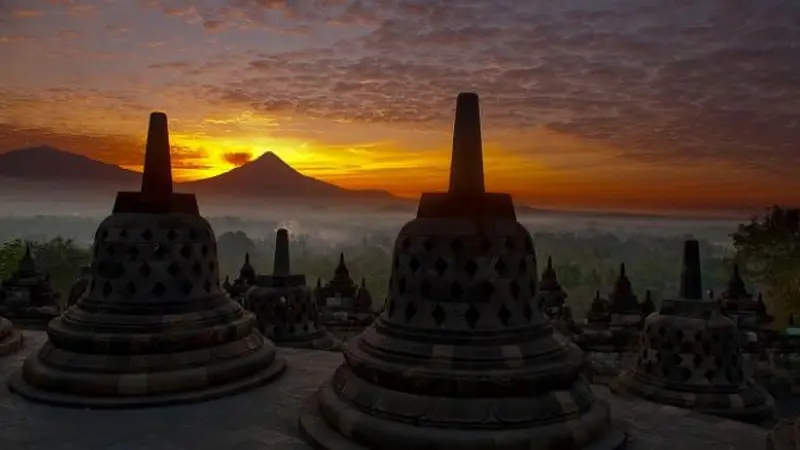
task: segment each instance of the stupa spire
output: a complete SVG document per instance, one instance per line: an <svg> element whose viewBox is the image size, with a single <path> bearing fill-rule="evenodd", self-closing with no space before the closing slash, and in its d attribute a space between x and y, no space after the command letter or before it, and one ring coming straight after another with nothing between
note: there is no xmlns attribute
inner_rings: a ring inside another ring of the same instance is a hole
<svg viewBox="0 0 800 450"><path fill-rule="evenodd" d="M480 112L478 95L474 93L460 93L457 98L455 117L449 187L449 194L480 194L485 193L483 166L482 144L480 120Z"/></svg>
<svg viewBox="0 0 800 450"><path fill-rule="evenodd" d="M199 209L195 195L187 193L174 193L173 188L167 118L166 114L162 112L154 112L150 114L147 135L141 187L140 191L130 192L122 191L117 193L112 213L172 214L179 213L199 216Z"/></svg>
<svg viewBox="0 0 800 450"><path fill-rule="evenodd" d="M287 276L291 273L289 247L288 231L282 228L277 230L275 251L273 269L273 276Z"/></svg>
<svg viewBox="0 0 800 450"><path fill-rule="evenodd" d="M699 248L699 242L694 239L690 239L684 242L683 260L679 296L683 299L691 299L702 300L703 296Z"/></svg>
<svg viewBox="0 0 800 450"><path fill-rule="evenodd" d="M143 194L154 196L169 196L173 191L170 148L167 119L166 113L160 112L154 112L150 114L147 136L141 190Z"/></svg>

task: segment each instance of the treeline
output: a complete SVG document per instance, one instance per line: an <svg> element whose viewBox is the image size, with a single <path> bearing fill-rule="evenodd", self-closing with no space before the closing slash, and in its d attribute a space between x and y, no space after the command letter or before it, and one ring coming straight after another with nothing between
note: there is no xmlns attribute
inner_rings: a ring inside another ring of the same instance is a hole
<svg viewBox="0 0 800 450"><path fill-rule="evenodd" d="M638 295L643 296L646 289L650 289L656 299L677 292L682 246L682 237L665 238L645 236L620 238L610 232L586 235L538 233L533 235L537 253L539 273L543 270L548 256L552 256L554 265L562 284L570 293L570 303L578 315L583 314L598 288L604 293L608 292L617 276L620 263L625 262L628 274ZM381 306L387 291L391 265L392 238L382 235L365 236L360 243L327 247L309 244L308 235L300 235L292 238L290 243L292 271L305 274L312 286L319 277L324 282L330 279L342 252L353 277L358 284L364 278L375 299L377 309ZM79 275L81 266L90 264L91 248L61 237L43 242L32 242L32 252L41 270L50 273L54 288L65 295L72 283ZM235 279L247 253L257 271L268 274L273 269L274 239L253 239L243 232L228 232L218 236L218 258L222 275ZM713 289L721 288L729 276L730 256L721 248L703 241L703 257L704 284ZM15 268L25 248L21 239L5 243L0 251L0 276L6 278Z"/></svg>
<svg viewBox="0 0 800 450"><path fill-rule="evenodd" d="M578 316L582 316L587 310L596 289L607 295L617 276L620 264L624 262L635 291L641 298L649 288L656 303L663 297L677 294L684 236L583 231L579 233L533 232L539 274L544 269L548 256L552 256L561 283L568 290L569 302ZM800 307L800 232L797 210L776 207L765 215L739 227L727 245L700 238L704 288L721 292L730 276L732 262L737 259L751 293L764 291L764 301L780 321ZM312 286L319 277L324 282L331 278L341 252L356 283L365 278L378 308L383 305L390 275L391 255L396 230L385 229L381 230L365 229L353 236L336 242L302 233L291 234L292 269L296 273L304 273ZM80 267L89 263L91 253L88 243L59 237L32 243L33 255L42 270L50 273L53 286L64 296L80 272ZM219 262L222 275L235 279L247 252L257 272L271 273L274 248L274 235L264 238L251 237L244 231L227 231L217 235ZM0 250L0 277L5 279L15 267L24 250L22 240L6 241ZM252 224L240 223L250 231Z"/></svg>

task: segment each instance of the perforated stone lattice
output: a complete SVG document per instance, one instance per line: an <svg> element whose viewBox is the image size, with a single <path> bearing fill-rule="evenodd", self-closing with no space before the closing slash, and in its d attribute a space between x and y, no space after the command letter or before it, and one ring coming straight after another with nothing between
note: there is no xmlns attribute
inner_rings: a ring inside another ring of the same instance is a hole
<svg viewBox="0 0 800 450"><path fill-rule="evenodd" d="M318 308L310 289L306 287L276 288L255 287L250 289L245 298L245 307L256 315L259 328L265 336L278 342L282 339L294 336L317 333L321 330L318 320Z"/></svg>
<svg viewBox="0 0 800 450"><path fill-rule="evenodd" d="M723 385L738 386L745 381L743 365L735 328L706 328L702 320L693 320L695 326L681 328L670 325L668 321L652 321L647 323L641 335L641 348L637 361L637 372L685 385Z"/></svg>
<svg viewBox="0 0 800 450"><path fill-rule="evenodd" d="M528 324L542 317L535 306L534 297L539 282L532 238L522 226L511 220L482 235L474 232L455 233L449 229L442 229L440 233L433 234L429 231L437 228L426 225L424 234L415 234L416 219L402 230L395 244L388 300L384 314L391 321L423 328L467 329L508 327Z"/></svg>
<svg viewBox="0 0 800 450"><path fill-rule="evenodd" d="M166 298L189 300L218 293L220 289L216 245L212 231L208 223L200 217L186 216L165 218L157 216L137 215L136 220L130 220L130 214L121 214L109 217L98 229L93 249L92 278L85 295L95 301L120 302L159 302Z"/></svg>

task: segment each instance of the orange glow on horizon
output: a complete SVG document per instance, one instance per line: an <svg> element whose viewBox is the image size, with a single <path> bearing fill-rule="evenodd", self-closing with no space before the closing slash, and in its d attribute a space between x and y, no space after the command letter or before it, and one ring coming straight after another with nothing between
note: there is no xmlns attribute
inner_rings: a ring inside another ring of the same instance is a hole
<svg viewBox="0 0 800 450"><path fill-rule="evenodd" d="M619 149L599 141L588 140L544 127L536 127L525 131L497 129L497 125L484 120L484 160L487 190L511 193L518 204L557 209L638 210L678 210L715 209L800 203L797 181L775 181L769 174L751 171L716 161L704 164L658 163L631 160ZM238 111L217 111L174 108L181 113L170 115L170 135L173 157L173 174L177 182L191 181L220 175L270 151L300 173L349 189L364 190L384 190L401 197L418 198L422 192L441 191L447 187L452 126L430 125L422 129L412 129L399 124L358 123L290 116L270 116ZM71 106L64 104L65 110L53 107L60 126L49 141L34 142L30 145L48 144L140 172L144 135L143 113L109 116L101 109L88 108L82 116L73 115ZM36 104L20 105L16 118L22 123L48 126Z"/></svg>

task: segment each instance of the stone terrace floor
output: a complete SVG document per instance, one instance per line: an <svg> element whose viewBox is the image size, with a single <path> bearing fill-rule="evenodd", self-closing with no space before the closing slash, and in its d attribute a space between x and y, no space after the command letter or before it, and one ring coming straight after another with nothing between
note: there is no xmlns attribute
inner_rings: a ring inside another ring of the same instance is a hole
<svg viewBox="0 0 800 450"><path fill-rule="evenodd" d="M43 332L25 331L26 343L24 349L0 361L0 450L197 450L201 449L232 450L268 449L272 450L311 449L298 438L296 427L296 415L304 398L312 394L343 360L340 353L283 349L279 352L288 359L288 370L280 380L258 389L234 396L204 403L147 409L98 411L51 407L27 402L7 390L4 385L8 374L18 369L27 354L37 350L46 338ZM627 448L633 450L723 450L760 450L765 448L766 431L757 427L629 398L612 397L611 403L615 416L628 422L632 436ZM611 397L606 389L597 387L599 396Z"/></svg>

